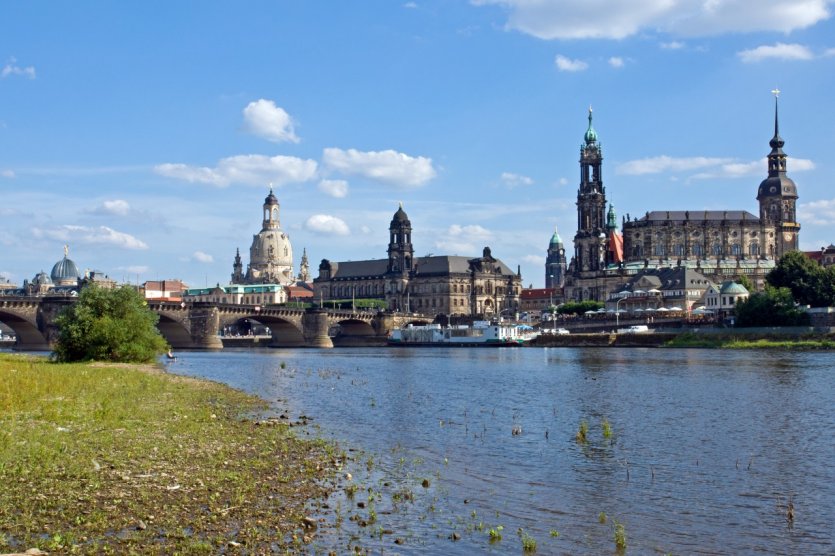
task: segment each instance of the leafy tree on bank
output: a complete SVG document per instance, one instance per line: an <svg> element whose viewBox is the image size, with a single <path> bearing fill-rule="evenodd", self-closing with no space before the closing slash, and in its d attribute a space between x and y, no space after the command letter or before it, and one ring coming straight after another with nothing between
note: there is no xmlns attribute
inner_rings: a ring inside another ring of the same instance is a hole
<svg viewBox="0 0 835 556"><path fill-rule="evenodd" d="M121 362L149 362L167 350L168 346L156 327L159 316L149 309L143 297L132 287L124 286L114 289L107 289L92 285L82 289L77 302L63 311L56 319L59 334L54 356L60 362L92 360L101 360Z"/></svg>
<svg viewBox="0 0 835 556"><path fill-rule="evenodd" d="M823 307L832 306L835 302L835 266L825 269L799 251L795 251L785 254L778 264L766 277L768 283L775 288L789 288L795 300L802 305L809 305L813 307Z"/></svg>
<svg viewBox="0 0 835 556"><path fill-rule="evenodd" d="M560 314L572 314L581 315L590 310L596 311L604 306L604 303L590 300L575 302L569 302L562 305L557 308L557 312Z"/></svg>
<svg viewBox="0 0 835 556"><path fill-rule="evenodd" d="M734 281L747 289L749 293L754 293L756 290L756 288L749 278L745 275L741 275Z"/></svg>
<svg viewBox="0 0 835 556"><path fill-rule="evenodd" d="M803 310L796 306L792 293L788 288L775 288L767 285L763 292L752 293L747 300L739 300L735 308L736 319L735 323L737 327L803 326L809 324L809 317Z"/></svg>

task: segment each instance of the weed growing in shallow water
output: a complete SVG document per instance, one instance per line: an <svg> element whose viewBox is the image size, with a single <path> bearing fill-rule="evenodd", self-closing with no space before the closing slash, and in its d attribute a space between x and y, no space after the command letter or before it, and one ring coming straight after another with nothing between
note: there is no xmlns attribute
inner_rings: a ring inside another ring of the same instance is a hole
<svg viewBox="0 0 835 556"><path fill-rule="evenodd" d="M521 540L524 553L535 553L537 549L537 544L536 540L525 532L522 532L521 536Z"/></svg>
<svg viewBox="0 0 835 556"><path fill-rule="evenodd" d="M502 536L503 526L499 525L489 530L489 537L491 543L497 542L502 540Z"/></svg>
<svg viewBox="0 0 835 556"><path fill-rule="evenodd" d="M605 513L601 511L599 514L598 519L599 523L604 524L607 522L607 517Z"/></svg>
<svg viewBox="0 0 835 556"><path fill-rule="evenodd" d="M614 528L614 539L616 547L619 551L624 551L627 546L627 541L626 537L625 526L621 523L616 520L613 520Z"/></svg>
<svg viewBox="0 0 835 556"><path fill-rule="evenodd" d="M611 438L612 434L612 431L611 426L607 419L604 418L602 422L602 429L603 437L607 439Z"/></svg>
<svg viewBox="0 0 835 556"><path fill-rule="evenodd" d="M588 424L584 419L580 423L579 428L576 435L576 440L581 443L587 443Z"/></svg>
<svg viewBox="0 0 835 556"><path fill-rule="evenodd" d="M551 531L550 529L550 536L554 538L555 538L559 537L560 533L556 530L552 529Z"/></svg>

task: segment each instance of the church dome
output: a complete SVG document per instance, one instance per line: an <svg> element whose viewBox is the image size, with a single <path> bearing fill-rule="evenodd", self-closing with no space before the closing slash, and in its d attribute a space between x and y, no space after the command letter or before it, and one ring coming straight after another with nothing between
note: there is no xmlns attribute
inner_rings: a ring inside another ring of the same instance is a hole
<svg viewBox="0 0 835 556"><path fill-rule="evenodd" d="M798 197L796 185L793 180L784 174L778 174L780 175L770 176L763 180L759 186L757 200L766 197L783 197L796 198Z"/></svg>
<svg viewBox="0 0 835 556"><path fill-rule="evenodd" d="M79 278L79 272L75 263L65 255L61 260L56 263L53 267L50 275L52 282L58 285L76 285Z"/></svg>
<svg viewBox="0 0 835 556"><path fill-rule="evenodd" d="M403 209L402 204L401 204L392 219L391 226L399 226L403 225L410 226L410 222L407 215Z"/></svg>
<svg viewBox="0 0 835 556"><path fill-rule="evenodd" d="M44 272L39 272L41 273L36 274L32 282L35 285L53 285L53 280L51 280L49 275Z"/></svg>
<svg viewBox="0 0 835 556"><path fill-rule="evenodd" d="M590 106L588 115L589 125L587 130L585 133L584 138L587 145L597 142L598 136L592 125L592 110Z"/></svg>
<svg viewBox="0 0 835 556"><path fill-rule="evenodd" d="M289 236L278 228L271 230L264 230L254 235L250 250L250 279L255 282L288 284L293 281L292 271L293 259L292 249Z"/></svg>

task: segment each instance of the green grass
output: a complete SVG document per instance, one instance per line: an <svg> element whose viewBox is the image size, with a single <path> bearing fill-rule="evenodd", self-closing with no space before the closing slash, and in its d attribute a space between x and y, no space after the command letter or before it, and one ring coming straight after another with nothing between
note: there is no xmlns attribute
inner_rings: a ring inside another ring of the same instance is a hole
<svg viewBox="0 0 835 556"><path fill-rule="evenodd" d="M154 366L103 364L54 364L43 359L0 354L0 503L0 552L20 552L32 547L58 553L216 553L235 541L252 553L289 550L310 539L303 526L306 502L326 496L337 465L332 446L320 441L299 441L283 423L258 426L254 420L244 418L266 408L263 401L219 384L165 374Z"/></svg>
<svg viewBox="0 0 835 556"><path fill-rule="evenodd" d="M812 335L793 338L778 337L748 337L731 334L706 334L684 333L665 343L663 347L684 348L746 349L767 349L800 350L835 349L835 340L825 335Z"/></svg>

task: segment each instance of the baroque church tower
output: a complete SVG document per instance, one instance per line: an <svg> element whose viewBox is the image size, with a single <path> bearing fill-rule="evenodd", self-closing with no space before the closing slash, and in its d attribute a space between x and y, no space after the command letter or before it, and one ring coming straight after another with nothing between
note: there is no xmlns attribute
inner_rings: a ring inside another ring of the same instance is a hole
<svg viewBox="0 0 835 556"><path fill-rule="evenodd" d="M388 258L387 273L391 274L406 275L412 270L412 264L414 257L413 247L411 241L412 230L410 222L401 204L398 210L394 215L390 224L390 241L387 252Z"/></svg>
<svg viewBox="0 0 835 556"><path fill-rule="evenodd" d="M768 162L768 176L759 186L757 198L760 210L760 219L764 226L774 226L775 237L773 243L769 241L769 249L773 251L765 254L778 260L791 251L799 249L799 234L800 226L796 221L796 202L798 197L797 188L793 180L786 175L787 165L787 158L782 149L784 141L779 134L778 107L778 99L779 91L775 89L775 112L774 135L770 142L771 150L767 158Z"/></svg>
<svg viewBox="0 0 835 556"><path fill-rule="evenodd" d="M574 239L574 271L581 274L585 272L597 272L605 267L607 232L605 188L602 181L602 149L592 123L592 111L589 107L588 119L589 123L580 151L581 155L580 160L581 180L577 198L577 207L578 215L577 232Z"/></svg>

